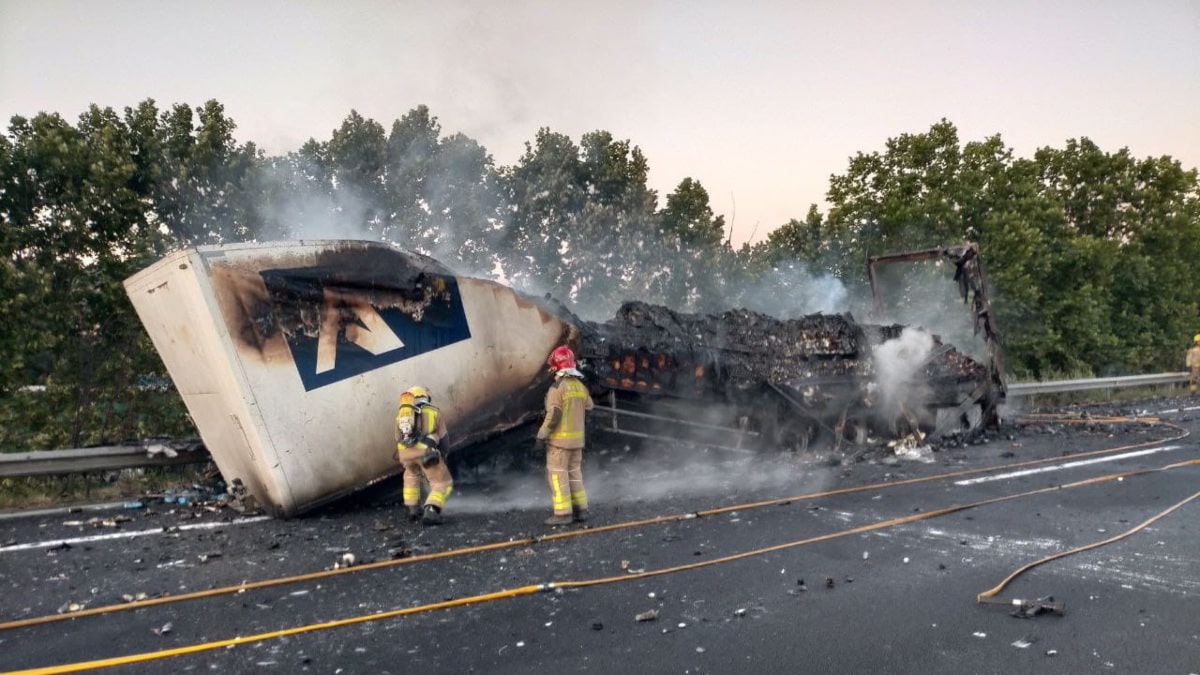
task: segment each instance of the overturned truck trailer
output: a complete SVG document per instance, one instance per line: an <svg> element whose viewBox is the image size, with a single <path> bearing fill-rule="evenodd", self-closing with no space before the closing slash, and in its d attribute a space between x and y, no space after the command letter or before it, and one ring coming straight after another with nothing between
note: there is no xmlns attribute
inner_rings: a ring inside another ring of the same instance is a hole
<svg viewBox="0 0 1200 675"><path fill-rule="evenodd" d="M125 287L213 459L228 484L244 488L266 511L288 517L398 472L391 426L399 393L414 383L429 387L452 432L449 449L465 446L533 419L541 411L545 355L556 345L576 338L576 328L561 316L497 283L457 277L435 260L381 244L359 241L316 241L198 247L176 252L126 280Z"/></svg>
<svg viewBox="0 0 1200 675"><path fill-rule="evenodd" d="M641 303L626 304L612 322L583 322L553 301L529 297L497 282L458 276L433 259L383 244L363 241L302 241L198 247L173 253L125 281L126 290L225 481L275 516L292 516L397 473L391 425L399 392L416 383L430 389L450 429L450 451L475 445L536 420L549 379L544 358L555 345L569 343L580 352L595 396L613 415L607 429L627 432L643 421L677 420L727 436L714 444L743 443L748 437L761 446L803 448L825 431L860 442L873 424L904 431L971 428L985 423L1004 396L986 367L941 344L921 356L905 397L886 401L873 385L873 350L901 332L901 326L860 326L847 315L818 315L788 322L741 310L714 317L684 315ZM619 411L636 423L617 425ZM953 411L951 423L939 411Z"/></svg>

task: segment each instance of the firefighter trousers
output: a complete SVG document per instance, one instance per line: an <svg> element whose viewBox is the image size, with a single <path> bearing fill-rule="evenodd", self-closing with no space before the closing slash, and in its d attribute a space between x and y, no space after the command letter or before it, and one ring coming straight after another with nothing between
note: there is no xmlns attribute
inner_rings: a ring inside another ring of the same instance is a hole
<svg viewBox="0 0 1200 675"><path fill-rule="evenodd" d="M554 516L569 516L576 512L588 510L588 503L582 476L582 448L565 449L551 443L547 445L546 470L547 478L551 491Z"/></svg>
<svg viewBox="0 0 1200 675"><path fill-rule="evenodd" d="M421 459L427 449L422 445L415 445L398 451L399 460L404 469L403 482L403 500L406 507L419 506L423 482L427 482L429 489L424 505L434 505L441 511L452 490L453 482L451 475L444 461L440 460L431 466L422 466Z"/></svg>

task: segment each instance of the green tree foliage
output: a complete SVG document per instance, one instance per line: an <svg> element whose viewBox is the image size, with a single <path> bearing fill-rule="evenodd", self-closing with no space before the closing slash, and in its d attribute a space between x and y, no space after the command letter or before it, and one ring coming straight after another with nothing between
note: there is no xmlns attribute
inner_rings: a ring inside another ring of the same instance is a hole
<svg viewBox="0 0 1200 675"><path fill-rule="evenodd" d="M297 150L283 156L266 158L262 163L256 181L260 198L258 209L260 222L259 235L262 240L283 240L295 238L361 238L365 230L365 219L360 212L344 215L336 201L333 174L324 144L310 139Z"/></svg>
<svg viewBox="0 0 1200 675"><path fill-rule="evenodd" d="M419 106L393 123L388 134L381 124L352 111L328 141L308 140L296 153L263 159L257 185L248 193L258 196L262 222L260 232L272 238L349 238L391 242L408 250L429 254L459 269L488 273L497 265L493 244L499 229L499 180L491 156L478 143L461 133L442 138L440 124L425 106Z"/></svg>
<svg viewBox="0 0 1200 675"><path fill-rule="evenodd" d="M597 315L608 315L637 288L646 288L643 281L653 268L656 248L653 236L656 220L657 194L648 187L649 164L642 152L628 141L615 141L610 133L597 131L585 135L581 140L580 177L586 199L569 245L580 253L576 260L572 285L578 298Z"/></svg>
<svg viewBox="0 0 1200 675"><path fill-rule="evenodd" d="M888 141L884 153L856 154L845 174L831 177L827 238L839 242L848 255L842 266L849 272L875 254L970 241L980 243L993 292L993 306L1008 355L1007 365L1020 377L1126 373L1178 368L1179 355L1195 325L1197 286L1187 271L1198 242L1197 175L1168 158L1136 160L1124 149L1114 154L1103 152L1087 139L1069 141L1064 149L1042 148L1031 159L1016 159L998 136L962 145L953 125L943 119L925 134L906 134ZM917 304L927 279L900 281L899 301Z"/></svg>
<svg viewBox="0 0 1200 675"><path fill-rule="evenodd" d="M561 298L569 298L572 289L569 259L586 252L569 250L569 240L575 219L582 210L587 200L586 188L583 184L579 149L569 137L544 128L538 131L534 144L527 143L525 152L515 167L503 172L502 182L506 204L505 227L500 242L503 249L508 252L503 270L505 276L520 285L529 286L539 285Z"/></svg>
<svg viewBox="0 0 1200 675"><path fill-rule="evenodd" d="M209 242L244 236L255 222L237 182L254 170L255 149L232 144L232 124L214 101L197 110L200 126L193 125L192 111L181 105L160 115L150 100L121 116L110 108L90 107L73 126L55 113L13 118L3 145L2 239L0 284L4 293L0 382L0 448L75 447L161 433L185 434L189 427L176 396L163 405L157 392L143 384L166 375L124 293L122 281L163 253L174 242Z"/></svg>
<svg viewBox="0 0 1200 675"><path fill-rule="evenodd" d="M846 174L831 176L828 196L831 206L829 220L848 245L847 253L857 262L856 267L864 270L867 256L893 251L926 248L942 244L947 238L963 236L964 218L962 209L966 185L959 174L962 163L962 153L956 127L943 119L925 134L905 134L887 141L885 152L861 153L852 158Z"/></svg>
<svg viewBox="0 0 1200 675"><path fill-rule="evenodd" d="M787 261L803 262L812 265L818 265L831 251L833 242L826 238L824 218L814 203L803 221L793 219L769 233L766 240L754 247L754 255L758 264L769 265Z"/></svg>
<svg viewBox="0 0 1200 675"><path fill-rule="evenodd" d="M429 214L425 199L426 188L432 180L430 166L439 151L440 126L425 106L421 106L393 123L387 143L387 175L388 203L391 208L391 222L385 238L408 248L416 248L427 235Z"/></svg>
<svg viewBox="0 0 1200 675"><path fill-rule="evenodd" d="M499 242L503 258L501 263L505 276L519 285L548 292L561 299L572 301L593 315L613 310L636 286L644 289L662 267L660 251L656 250L656 194L647 187L648 163L642 152L627 141L615 141L607 131L585 134L579 146L563 135L542 128L517 165L502 173L506 213Z"/></svg>
<svg viewBox="0 0 1200 675"><path fill-rule="evenodd" d="M186 245L214 244L249 240L259 231L257 197L243 188L256 178L258 152L253 144L238 145L232 135L237 125L225 116L223 106L215 101L210 101L194 109L179 103L161 114L153 138L138 141L149 144L146 162L151 162L148 178L153 178L150 209L154 225L164 227L176 242ZM147 116L153 113L153 102L146 102L150 109L140 111L139 116Z"/></svg>
<svg viewBox="0 0 1200 675"><path fill-rule="evenodd" d="M496 257L491 243L496 235L499 203L498 178L491 156L474 140L462 134L442 137L440 123L425 106L418 106L393 124L386 142L386 165L384 170L386 227L382 233L384 239L404 248L428 253L461 270L488 273L496 266Z"/></svg>
<svg viewBox="0 0 1200 675"><path fill-rule="evenodd" d="M666 206L659 212L658 246L662 252L659 262L660 273L650 287L658 299L665 304L687 311L713 311L723 309L724 279L718 272L732 260L731 252L725 240L724 218L714 214L710 206L708 193L700 183L690 178L685 178L667 198Z"/></svg>
<svg viewBox="0 0 1200 675"><path fill-rule="evenodd" d="M388 164L388 141L383 128L378 122L364 118L356 111L352 111L333 135L324 148L338 210L354 220L361 221L366 231L376 238L382 238L389 216L387 208L390 202L385 198Z"/></svg>
<svg viewBox="0 0 1200 675"><path fill-rule="evenodd" d="M1086 138L1069 141L1062 150L1042 148L1034 158L1044 196L1058 207L1061 214L1056 233L1063 242L1066 274L1049 280L1046 292L1053 300L1066 289L1078 289L1079 300L1070 312L1064 310L1064 341L1074 357L1101 373L1178 368L1190 335L1197 331L1196 303L1200 287L1190 266L1200 248L1200 191L1195 170L1185 171L1178 162L1165 157L1137 160L1125 149L1108 154ZM1057 300L1062 305L1069 303L1070 297Z"/></svg>
<svg viewBox="0 0 1200 675"><path fill-rule="evenodd" d="M501 229L499 179L491 155L474 140L462 134L454 134L439 140L436 154L430 163L426 202L429 212L425 241L428 248L434 256L460 269L487 276L499 265L499 254L494 245Z"/></svg>
<svg viewBox="0 0 1200 675"><path fill-rule="evenodd" d="M793 318L817 312L838 312L850 309L843 282L830 272L832 265L843 258L839 241L828 237L824 218L815 204L811 205L803 222L794 219L769 233L766 240L752 246L745 245L723 276L730 291L726 299L729 306L744 307L783 318Z"/></svg>

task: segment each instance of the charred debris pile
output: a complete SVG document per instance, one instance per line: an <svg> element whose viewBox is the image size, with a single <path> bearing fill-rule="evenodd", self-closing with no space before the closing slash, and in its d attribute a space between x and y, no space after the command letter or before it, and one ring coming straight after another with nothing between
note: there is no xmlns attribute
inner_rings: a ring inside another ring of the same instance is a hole
<svg viewBox="0 0 1200 675"><path fill-rule="evenodd" d="M727 406L732 410L731 423L758 430L768 443L805 449L822 434L838 443L860 444L870 437L895 437L916 433L921 437L979 430L995 406L989 367L937 339L921 363L911 364L911 381L902 384L903 396L889 401L878 385L876 350L881 344L900 336L905 326L859 324L850 314L814 314L787 321L742 308L711 315L685 314L641 302L625 303L611 321L583 323L581 353L589 378L596 386L630 400L671 400Z"/></svg>

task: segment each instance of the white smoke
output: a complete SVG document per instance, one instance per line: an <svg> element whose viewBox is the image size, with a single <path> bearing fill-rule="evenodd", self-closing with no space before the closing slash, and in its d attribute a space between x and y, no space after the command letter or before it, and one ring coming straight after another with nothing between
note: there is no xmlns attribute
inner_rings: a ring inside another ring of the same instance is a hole
<svg viewBox="0 0 1200 675"><path fill-rule="evenodd" d="M798 261L786 261L778 264L761 278L743 288L727 294L732 302L748 309L786 320L816 313L836 314L847 311L849 295L843 283L832 275L811 273L806 264Z"/></svg>
<svg viewBox="0 0 1200 675"><path fill-rule="evenodd" d="M257 212L264 225L263 237L267 240L305 239L314 240L330 239L367 240L377 238L370 231L367 223L370 204L345 188L331 192L306 178L317 171L297 155L274 159L266 170L273 187L269 196L265 197L256 204Z"/></svg>
<svg viewBox="0 0 1200 675"><path fill-rule="evenodd" d="M717 507L724 498L745 498L747 494L755 494L757 499L783 498L822 491L835 481L831 471L815 471L811 464L816 458L799 458L793 455L738 453L669 441L649 441L640 451L603 450L600 445L585 450L584 482L591 504L598 508L619 504L656 503L672 498L711 497ZM464 482L457 486L446 506L449 511L467 514L493 514L506 511L550 510L550 496L544 475L544 465L531 465L528 474L516 478L506 477L503 485L486 485Z"/></svg>
<svg viewBox="0 0 1200 675"><path fill-rule="evenodd" d="M932 334L920 328L905 327L899 337L885 342L874 349L874 383L879 404L878 409L885 422L890 423L906 412L912 414L924 409L929 394L928 385L920 374L935 344Z"/></svg>
<svg viewBox="0 0 1200 675"><path fill-rule="evenodd" d="M983 338L975 333L972 308L961 297L953 277L954 265L943 259L904 265L887 266L877 272L883 301L883 314L876 318L880 322L922 327L940 338L943 343L952 345L961 352L981 361L987 359L987 349Z"/></svg>

